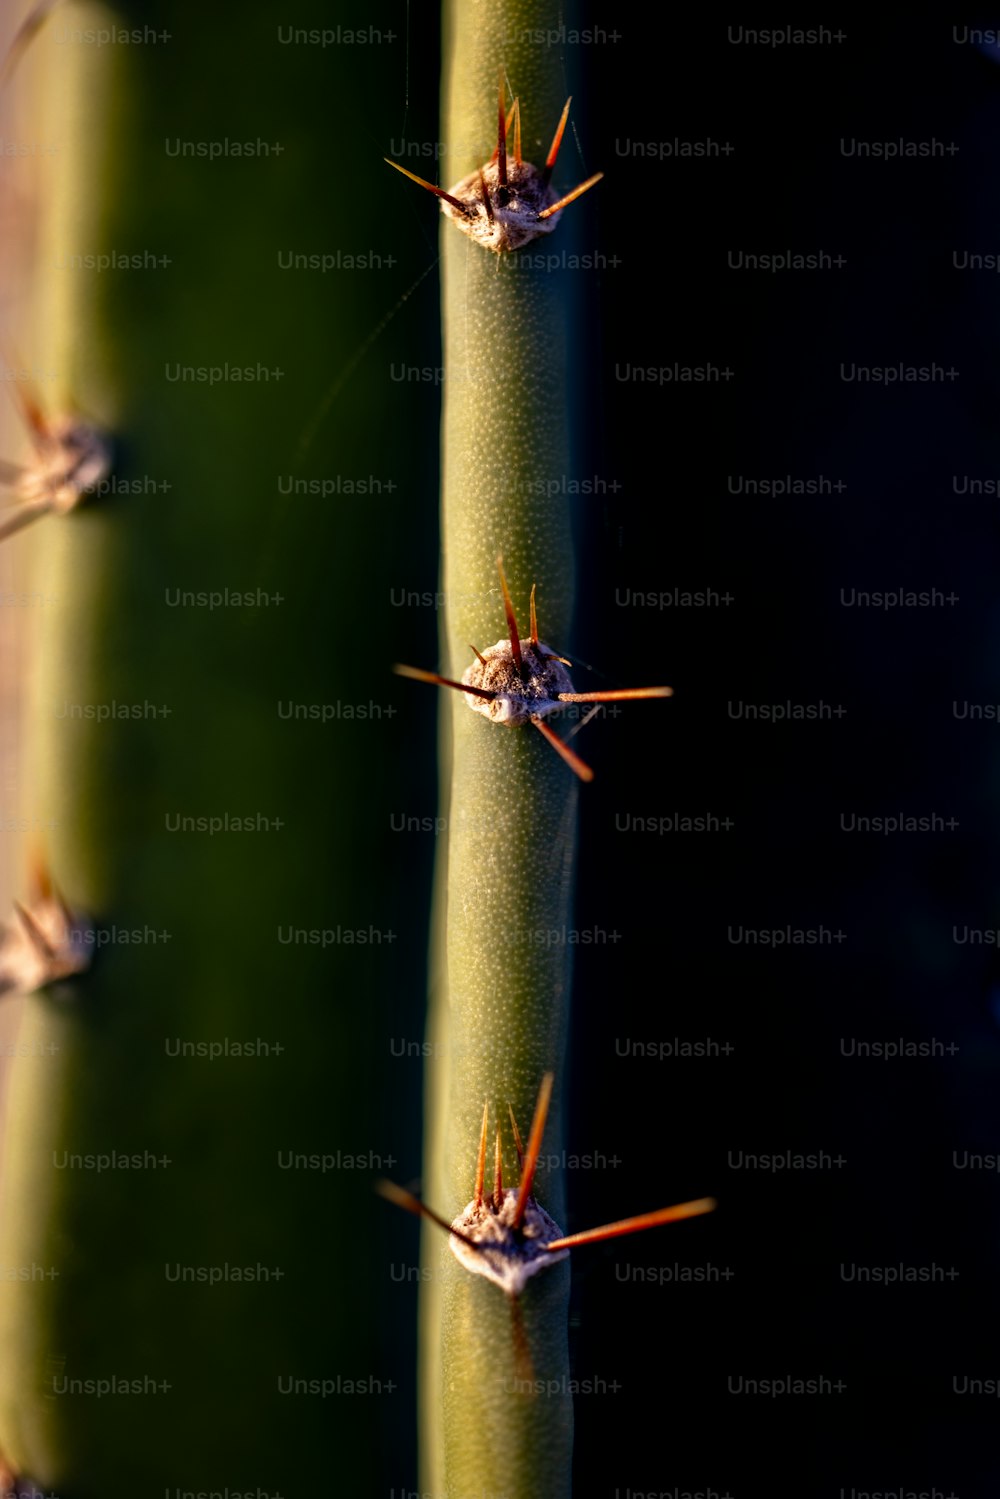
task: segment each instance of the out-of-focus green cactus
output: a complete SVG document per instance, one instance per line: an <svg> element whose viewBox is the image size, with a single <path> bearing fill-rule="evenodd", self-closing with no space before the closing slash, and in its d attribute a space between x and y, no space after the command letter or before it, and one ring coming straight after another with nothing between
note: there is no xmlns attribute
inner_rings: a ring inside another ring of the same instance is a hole
<svg viewBox="0 0 1000 1499"><path fill-rule="evenodd" d="M371 1479L376 1438L407 1394L386 1389L374 1327L381 1268L365 1245L373 1178L390 1146L364 1059L385 1043L385 1018L364 997L408 972L389 927L375 797L401 747L386 668L394 653L385 609L365 611L362 601L388 577L383 532L368 500L288 492L287 480L355 479L379 471L408 502L402 463L410 419L396 412L397 452L380 442L386 399L384 366L360 363L304 455L298 442L332 382L399 292L377 273L319 277L281 267L280 253L399 249L379 228L384 185L375 166L338 148L339 121L363 115L378 61L279 46L274 6L121 5L59 7L24 56L33 139L52 147L44 154L35 292L14 333L33 366L56 374L40 388L48 417L75 407L114 438L114 486L31 528L33 584L47 600L31 649L34 682L27 723L48 867L68 903L91 916L99 942L87 972L14 1003L24 1004L4 1129L0 1241L0 1450L11 1467L68 1499L124 1499L176 1489L361 1494ZM140 41L99 45L85 33L114 27L147 32ZM295 25L328 25L328 6L303 0ZM97 272L71 257L138 257Z"/></svg>

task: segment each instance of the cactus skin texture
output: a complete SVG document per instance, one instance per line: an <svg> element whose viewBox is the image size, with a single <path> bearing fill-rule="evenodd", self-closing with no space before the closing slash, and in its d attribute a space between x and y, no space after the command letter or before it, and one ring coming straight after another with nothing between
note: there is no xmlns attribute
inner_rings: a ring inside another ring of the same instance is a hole
<svg viewBox="0 0 1000 1499"><path fill-rule="evenodd" d="M46 858L61 891L106 933L145 932L139 941L108 940L85 975L12 1003L22 1007L4 1128L0 1216L0 1450L11 1469L66 1499L127 1499L179 1490L363 1494L380 1476L379 1437L413 1391L387 1389L377 1314L386 1269L376 1250L381 1219L365 1157L392 1146L368 1059L385 1050L385 1018L359 995L404 991L426 913L393 910L378 789L406 749L401 721L385 720L394 650L386 609L369 611L363 650L342 650L370 598L390 584L384 525L373 523L372 505L415 505L404 471L379 438L386 415L386 362L361 363L301 460L298 440L334 377L399 293L388 275L293 276L276 263L282 248L400 251L377 227L382 183L372 162L337 153L337 131L371 111L387 59L355 47L330 79L336 53L277 45L275 7L259 2L230 13L186 3L59 7L33 41L17 80L33 113L30 138L45 142L36 286L16 339L33 364L57 373L42 396L77 407L114 435L119 482L156 487L90 498L68 517L46 516L21 539L46 606L31 644L34 688L26 721ZM399 484L391 502L279 497L277 475L383 475ZM394 945L281 943L277 930L396 928ZM183 159L164 148L175 140L281 143L281 155ZM57 267L63 256L149 253L169 257L170 266L99 274ZM66 41L60 27L162 29L171 39L128 46ZM211 385L166 377L168 366L219 367L283 370L283 377ZM278 703L369 705L384 711L349 722L286 721ZM250 1283L174 1283L164 1270L175 1265L280 1270ZM283 1051L213 1060L167 1054L173 1041L257 1043ZM171 831L167 818L229 814L269 824L227 833ZM237 608L172 605L174 593L228 590L254 597ZM70 716L66 705L153 705L129 722ZM331 1171L279 1168L279 1153L341 1153ZM64 1381L139 1380L137 1393L73 1393ZM138 1156L140 1168L73 1168L68 1157ZM281 1390L288 1379L340 1381L330 1398ZM296 25L329 25L329 7L303 0ZM402 447L410 430L403 409L393 414Z"/></svg>
<svg viewBox="0 0 1000 1499"><path fill-rule="evenodd" d="M484 1100L504 1127L506 1180L518 1179L507 1119L508 1102L524 1130L544 1072L554 1070L557 1080L543 1154L562 1150L561 1088L570 991L570 948L532 940L540 928L568 928L571 919L577 779L532 727L506 728L469 711L457 693L440 694L449 842L438 869L426 1114L425 1196L449 1218L470 1200ZM502 633L503 609L495 563L500 553L524 635L530 587L537 581L539 631L556 650L570 639L574 571L568 501L553 484L569 472L572 387L565 351L572 304L567 275L489 252L441 220L445 354L442 499L444 622L441 670L453 677ZM421 1287L422 1487L441 1495L563 1496L569 1493L573 1420L568 1357L569 1265L560 1262L531 1280L516 1305L498 1287L463 1270L439 1232L429 1225L423 1231L425 1277ZM532 34L565 20L553 4L446 5L446 67L442 97L443 185L449 186L487 160L496 141L497 68L503 63L511 93L520 97L525 157L542 160L566 99L565 79L555 50L533 44ZM536 1178L537 1199L558 1222L565 1222L563 1185L558 1170ZM565 221L548 244L571 245ZM541 1396L530 1381L545 1381Z"/></svg>

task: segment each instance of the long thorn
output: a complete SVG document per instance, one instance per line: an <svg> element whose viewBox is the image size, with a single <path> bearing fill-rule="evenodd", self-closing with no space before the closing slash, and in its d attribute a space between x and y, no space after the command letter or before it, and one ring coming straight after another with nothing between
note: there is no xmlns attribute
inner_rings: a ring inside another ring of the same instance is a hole
<svg viewBox="0 0 1000 1499"><path fill-rule="evenodd" d="M59 890L53 889L52 898L57 905L66 927L67 933L71 934L77 923L78 918L68 905Z"/></svg>
<svg viewBox="0 0 1000 1499"><path fill-rule="evenodd" d="M502 557L498 557L497 562L505 612L511 644L512 655L519 674L524 678L524 670L517 623L511 598L502 565Z"/></svg>
<svg viewBox="0 0 1000 1499"><path fill-rule="evenodd" d="M29 865L29 882L35 904L52 899L56 894L47 860L40 845L36 845L31 851Z"/></svg>
<svg viewBox="0 0 1000 1499"><path fill-rule="evenodd" d="M532 717L531 721L576 775L584 782L591 782L594 778L594 771L574 753L563 740L545 723L539 717Z"/></svg>
<svg viewBox="0 0 1000 1499"><path fill-rule="evenodd" d="M477 1208L482 1205L485 1174L485 1165L488 1113L488 1099L484 1104L483 1118L477 1162L474 1197L474 1204Z"/></svg>
<svg viewBox="0 0 1000 1499"><path fill-rule="evenodd" d="M674 691L671 687L642 688L609 690L581 693L561 693L557 695L561 701L581 703L588 702L598 703L603 702L672 697Z"/></svg>
<svg viewBox="0 0 1000 1499"><path fill-rule="evenodd" d="M603 1227L581 1232L548 1242L544 1246L547 1251L554 1251L636 1232L670 1222L686 1219L713 1211L717 1205L714 1198L702 1198L612 1223Z"/></svg>
<svg viewBox="0 0 1000 1499"><path fill-rule="evenodd" d="M538 215L539 220L544 219L556 213L587 191L603 178L603 172L598 172L567 194L543 210Z"/></svg>
<svg viewBox="0 0 1000 1499"><path fill-rule="evenodd" d="M463 214L467 216L469 211L467 205L449 193L388 158L383 158L387 163L422 187L448 202Z"/></svg>
<svg viewBox="0 0 1000 1499"><path fill-rule="evenodd" d="M505 189L507 185L506 126L506 118L504 102L504 76L501 68L499 84L498 105L498 142L497 149L498 181L500 189Z"/></svg>
<svg viewBox="0 0 1000 1499"><path fill-rule="evenodd" d="M523 1220L535 1173L554 1083L554 1074L548 1071L542 1078L522 1167L517 1204L512 1227L518 1229Z"/></svg>
<svg viewBox="0 0 1000 1499"><path fill-rule="evenodd" d="M413 1214L425 1218L441 1227L478 1251L480 1247L473 1239L454 1227L428 1207L417 1197L387 1179L380 1179L375 1184L375 1190L387 1200Z"/></svg>
<svg viewBox="0 0 1000 1499"><path fill-rule="evenodd" d="M482 197L486 212L487 218L490 223L494 222L494 213L484 173L482 167L479 170L479 178Z"/></svg>
<svg viewBox="0 0 1000 1499"><path fill-rule="evenodd" d="M31 40L43 24L49 13L58 4L60 0L40 0L25 19L14 36L0 70L0 89L4 88L9 82Z"/></svg>
<svg viewBox="0 0 1000 1499"><path fill-rule="evenodd" d="M504 1199L504 1193L502 1177L502 1162L501 1131L498 1123L496 1131L494 1159L494 1182L493 1205L495 1212L499 1212L502 1207Z"/></svg>
<svg viewBox="0 0 1000 1499"><path fill-rule="evenodd" d="M515 111L519 111L518 102L516 98L507 114L505 122L505 135L509 135L515 118ZM495 147L491 155L489 164L496 162L498 157L498 147Z"/></svg>
<svg viewBox="0 0 1000 1499"><path fill-rule="evenodd" d="M563 110L542 172L542 183L545 187L550 180L558 154L568 119L572 96L567 100Z"/></svg>
<svg viewBox="0 0 1000 1499"><path fill-rule="evenodd" d="M396 674L411 679L449 687L490 700L497 698L497 693L453 680L432 672L396 663L392 669Z"/></svg>
<svg viewBox="0 0 1000 1499"><path fill-rule="evenodd" d="M508 1102L508 1107L519 1168L519 1172L523 1172L523 1165L524 1151L523 1144L515 1117L513 1112L512 1105Z"/></svg>
<svg viewBox="0 0 1000 1499"><path fill-rule="evenodd" d="M50 435L49 425L44 415L35 380L28 372L21 376L17 371L27 371L27 366L16 350L12 350L4 344L2 350L3 358L13 377L7 382L10 398L21 420L30 433L33 444L37 452L44 453ZM28 388L21 389L22 384Z"/></svg>
<svg viewBox="0 0 1000 1499"><path fill-rule="evenodd" d="M15 911L20 918L29 938L36 949L46 959L51 960L56 957L56 952L38 923L29 911L18 901L14 899L13 903Z"/></svg>
<svg viewBox="0 0 1000 1499"><path fill-rule="evenodd" d="M574 737L600 712L600 705L594 705L578 722L574 724L565 737L564 744Z"/></svg>
<svg viewBox="0 0 1000 1499"><path fill-rule="evenodd" d="M514 156L516 165L521 165L522 161L521 130L521 125L519 103L519 99L515 97L511 112L514 118Z"/></svg>
<svg viewBox="0 0 1000 1499"><path fill-rule="evenodd" d="M533 583L530 598L530 620L529 635L532 644L537 646L539 642L536 608L536 585Z"/></svg>

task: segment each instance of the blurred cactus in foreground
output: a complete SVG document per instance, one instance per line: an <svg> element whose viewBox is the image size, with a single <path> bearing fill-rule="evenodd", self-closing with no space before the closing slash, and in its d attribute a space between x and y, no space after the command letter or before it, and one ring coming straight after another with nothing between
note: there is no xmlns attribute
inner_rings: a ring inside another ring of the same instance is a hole
<svg viewBox="0 0 1000 1499"><path fill-rule="evenodd" d="M0 1450L10 1470L70 1499L128 1499L172 1489L361 1494L372 1473L372 1448L391 1408L374 1335L377 1261L358 1247L371 1223L371 1154L389 1146L368 1067L380 1017L365 996L403 988L402 931L388 932L385 863L374 823L400 742L382 680L393 650L384 609L366 619L363 651L341 649L387 569L382 531L359 503L287 495L296 480L401 472L379 441L385 375L361 364L302 452L300 439L330 386L396 296L381 276L288 274L279 253L368 247L384 187L376 171L333 150L343 115L364 117L380 60L336 55L278 45L273 6L256 3L228 16L193 4L60 5L26 47L17 72L25 138L39 143L34 285L9 334L30 364L46 420L79 413L114 438L115 471L68 516L45 515L11 545L47 604L32 620L25 734L43 835L22 847L20 888L39 859L71 907L93 920L86 970L14 1003L22 1006L4 1130L0 1239ZM305 0L296 24L322 26L327 7ZM136 44L93 44L112 27L143 35Z"/></svg>

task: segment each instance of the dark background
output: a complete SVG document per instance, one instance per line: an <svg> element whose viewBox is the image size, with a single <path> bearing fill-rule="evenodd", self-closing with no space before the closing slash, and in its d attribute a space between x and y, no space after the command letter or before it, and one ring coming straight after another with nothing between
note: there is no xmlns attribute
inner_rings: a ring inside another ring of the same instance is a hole
<svg viewBox="0 0 1000 1499"><path fill-rule="evenodd" d="M996 289L988 273L954 269L951 251L994 251L997 235L988 179L1000 121L1000 70L972 46L954 43L949 18L913 13L905 23L845 20L843 42L772 49L731 42L723 19L669 23L657 37L623 20L621 43L585 53L592 141L616 146L592 212L623 265L600 278L602 459L625 488L581 517L593 591L580 625L589 659L628 660L633 681L671 679L678 691L665 716L637 709L598 731L600 779L584 802L579 921L621 930L624 939L578 967L572 1065L574 1137L616 1146L624 1166L571 1181L571 1210L597 1222L638 1204L715 1192L718 1217L579 1255L574 1358L579 1371L614 1370L622 1384L611 1443L581 1399L577 1462L584 1493L681 1487L795 1495L907 1488L968 1496L996 1492L995 1419L987 1398L953 1394L952 1376L989 1376L996 1309L997 1189L988 1172L956 1170L952 1152L994 1150L997 1038L995 949L956 944L952 929L996 925L994 723L956 719L952 701L990 703L996 695L995 498L954 494L951 475L990 476L997 457ZM618 367L676 362L733 367L730 382L688 389L621 383ZM840 363L957 367L957 380L887 388L841 381ZM841 270L762 272L728 269L727 251L817 251L845 256ZM845 1382L841 1394L775 1398L728 1394L729 1377L817 1376ZM728 833L616 833L616 816L709 812L734 820ZM616 591L676 588L731 592L731 605L663 611L615 606ZM730 141L736 150L717 159L656 161L618 154L627 139ZM957 153L924 160L865 160L841 155L841 139L954 142ZM729 1041L730 1056L662 1061L618 1055L626 1041L677 1038ZM730 943L729 928L826 928L844 940L778 952ZM728 475L812 478L822 473L845 489L785 498L729 493ZM731 1280L693 1286L617 1281L626 1267L677 1263L732 1268ZM861 1285L840 1279L849 1264L956 1268L959 1277L934 1284ZM842 1155L843 1167L779 1173L731 1169L730 1151ZM939 814L956 828L888 836L840 830L848 815ZM840 591L903 589L957 594L955 603L885 610L844 607ZM843 1055L853 1041L902 1039L958 1045L942 1058L868 1059ZM775 723L733 719L730 705L790 703L846 708L840 718Z"/></svg>

